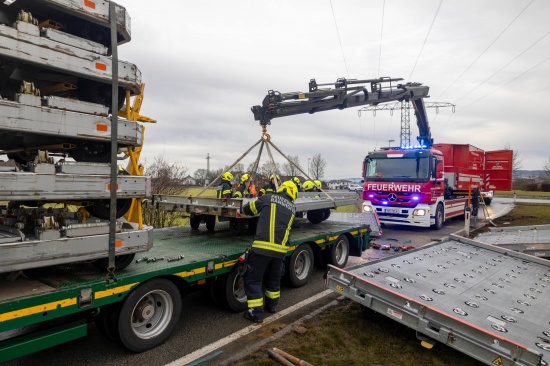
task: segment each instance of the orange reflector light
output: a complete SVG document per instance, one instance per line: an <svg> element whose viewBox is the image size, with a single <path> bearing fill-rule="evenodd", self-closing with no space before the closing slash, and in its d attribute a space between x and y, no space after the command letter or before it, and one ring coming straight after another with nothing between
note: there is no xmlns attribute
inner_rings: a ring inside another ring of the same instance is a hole
<svg viewBox="0 0 550 366"><path fill-rule="evenodd" d="M116 240L115 243L115 247L117 247L117 248L122 246L122 240Z"/></svg>
<svg viewBox="0 0 550 366"><path fill-rule="evenodd" d="M110 192L111 188L111 184L108 184L108 189ZM116 190L118 190L118 184L116 184Z"/></svg>
<svg viewBox="0 0 550 366"><path fill-rule="evenodd" d="M103 132L107 132L108 130L108 125L104 124L97 124L96 127L97 131Z"/></svg>
<svg viewBox="0 0 550 366"><path fill-rule="evenodd" d="M84 0L84 5L90 8L95 9L96 5L93 1L88 0Z"/></svg>
<svg viewBox="0 0 550 366"><path fill-rule="evenodd" d="M107 69L107 68L106 64L101 63L97 62L96 63L95 65L96 69L104 71L108 70Z"/></svg>
<svg viewBox="0 0 550 366"><path fill-rule="evenodd" d="M204 279L200 279L202 280L198 280L197 283L198 285L202 285L206 283L206 280Z"/></svg>

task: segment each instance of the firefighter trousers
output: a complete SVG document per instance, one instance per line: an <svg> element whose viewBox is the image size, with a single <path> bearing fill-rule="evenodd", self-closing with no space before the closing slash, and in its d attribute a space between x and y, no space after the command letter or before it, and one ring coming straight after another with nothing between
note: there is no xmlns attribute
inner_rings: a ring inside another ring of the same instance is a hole
<svg viewBox="0 0 550 366"><path fill-rule="evenodd" d="M247 271L244 276L245 291L247 298L248 307L254 316L260 319L264 318L264 294L265 296L265 308L274 313L280 297L280 282L284 269L284 258L276 258L256 253L252 249L247 261ZM261 290L265 287L264 291Z"/></svg>

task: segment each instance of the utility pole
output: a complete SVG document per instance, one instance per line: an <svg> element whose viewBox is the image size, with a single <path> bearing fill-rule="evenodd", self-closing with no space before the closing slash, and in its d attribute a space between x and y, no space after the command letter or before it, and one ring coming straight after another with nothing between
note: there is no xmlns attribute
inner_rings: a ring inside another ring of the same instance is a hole
<svg viewBox="0 0 550 366"><path fill-rule="evenodd" d="M400 147L404 147L411 146L410 137L410 111L411 107L409 101L404 101L400 102L374 105L370 105L357 110L360 117L362 111L373 111L374 116L376 115L376 111L381 110L389 110L391 115L393 115L393 111L399 109L401 113ZM446 107L452 107L452 112L455 113L455 105L444 102L432 102L430 103L425 103L425 108L436 108L436 113L439 113L439 108Z"/></svg>
<svg viewBox="0 0 550 366"><path fill-rule="evenodd" d="M205 180L205 184L206 186L209 182L208 181L210 169L210 157L208 152L206 157L207 163L207 167Z"/></svg>

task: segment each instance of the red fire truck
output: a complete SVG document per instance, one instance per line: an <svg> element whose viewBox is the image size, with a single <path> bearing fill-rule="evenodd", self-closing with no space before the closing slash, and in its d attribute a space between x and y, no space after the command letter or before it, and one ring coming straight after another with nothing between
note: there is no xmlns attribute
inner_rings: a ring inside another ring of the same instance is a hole
<svg viewBox="0 0 550 366"><path fill-rule="evenodd" d="M342 78L331 84L318 84L313 78L309 84L309 92L280 93L270 89L262 104L251 108L255 118L264 127L274 118L305 113L311 114L322 111L398 101L409 101L414 108L419 130L418 147L388 147L368 154L363 163L364 195L363 211L377 211L382 223L441 228L446 219L464 214L470 196L472 205L472 216L476 216L480 198L489 204L495 189L511 190L513 150L484 151L468 144L434 144L429 125L423 99L428 97L429 87L416 83L397 84L403 79L382 78L365 80L351 80Z"/></svg>

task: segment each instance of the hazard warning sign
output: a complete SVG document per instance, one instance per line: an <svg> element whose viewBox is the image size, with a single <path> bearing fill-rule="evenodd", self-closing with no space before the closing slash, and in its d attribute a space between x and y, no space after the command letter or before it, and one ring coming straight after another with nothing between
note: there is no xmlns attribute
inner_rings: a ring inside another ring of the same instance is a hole
<svg viewBox="0 0 550 366"><path fill-rule="evenodd" d="M502 366L504 365L502 360L500 356L498 357L494 360L492 362L493 364L498 366Z"/></svg>

